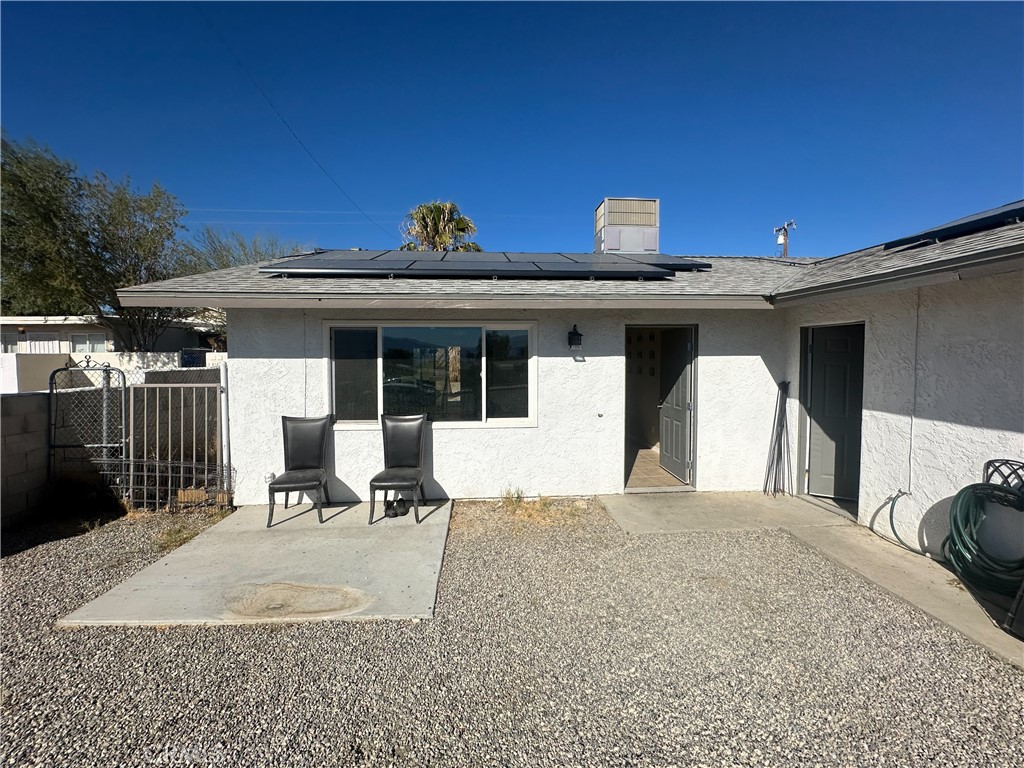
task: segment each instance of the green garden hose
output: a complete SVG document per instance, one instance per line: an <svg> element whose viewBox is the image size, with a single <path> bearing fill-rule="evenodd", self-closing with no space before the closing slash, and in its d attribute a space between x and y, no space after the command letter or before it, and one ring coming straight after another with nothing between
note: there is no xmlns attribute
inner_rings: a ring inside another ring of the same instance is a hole
<svg viewBox="0 0 1024 768"><path fill-rule="evenodd" d="M999 558L985 551L978 539L978 532L985 518L985 502L992 502L1024 512L1024 492L1010 487L986 483L967 485L957 493L950 508L950 532L942 544L942 555L962 580L972 586L1005 595L1014 595L1019 591L1024 580L1024 557L1013 559Z"/></svg>

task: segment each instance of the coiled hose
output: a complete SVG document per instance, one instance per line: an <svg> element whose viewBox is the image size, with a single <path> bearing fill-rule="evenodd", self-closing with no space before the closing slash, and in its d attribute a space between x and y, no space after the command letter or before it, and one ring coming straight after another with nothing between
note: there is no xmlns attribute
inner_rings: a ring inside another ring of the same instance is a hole
<svg viewBox="0 0 1024 768"><path fill-rule="evenodd" d="M1024 580L1024 557L1017 559L1005 559L997 557L985 551L978 540L978 533L985 516L985 501L992 502L1024 512L1024 492L1010 487L986 483L967 485L957 493L950 508L950 532L942 544L942 554L963 582L979 588L1005 595L1014 595L1019 591Z"/></svg>

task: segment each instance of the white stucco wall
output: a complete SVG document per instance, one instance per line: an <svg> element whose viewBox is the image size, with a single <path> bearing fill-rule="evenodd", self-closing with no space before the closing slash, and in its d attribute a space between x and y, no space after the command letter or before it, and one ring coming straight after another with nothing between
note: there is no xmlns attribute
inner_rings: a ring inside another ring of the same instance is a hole
<svg viewBox="0 0 1024 768"><path fill-rule="evenodd" d="M789 417L792 425L799 424L798 388L800 359L799 329L807 325L865 323L864 405L858 521L890 539L889 502L898 489L912 493L897 501L895 521L900 535L908 542L936 554L948 530L948 511L953 495L966 484L981 482L983 462L992 458L1024 458L1024 275L1020 273L938 284L929 287L780 309L786 329L788 370L792 383ZM794 467L805 467L803 457L795 457ZM796 429L792 448L796 451Z"/></svg>
<svg viewBox="0 0 1024 768"><path fill-rule="evenodd" d="M232 460L237 472L236 503L266 503L265 473L282 469L281 415L320 415L330 410L323 327L325 321L396 322L453 321L536 321L538 325L537 425L528 427L459 427L431 424L427 440L428 493L460 498L498 497L507 489L521 489L527 495L579 495L622 492L624 484L625 418L624 334L626 325L697 325L696 486L703 490L752 490L761 488L776 396L776 382L785 369L786 351L780 318L772 310L664 312L566 312L420 313L402 318L375 312L232 310L227 314L232 348L229 366ZM335 469L330 489L333 501L368 497L369 478L383 467L380 427L338 424L334 431L329 462ZM573 361L565 337L575 322L584 334L584 362Z"/></svg>
<svg viewBox="0 0 1024 768"><path fill-rule="evenodd" d="M1016 274L779 309L739 311L418 313L399 318L379 312L231 310L229 318L233 354L229 363L233 463L237 471L237 503L265 502L264 473L282 470L280 415L318 415L329 411L324 322L537 321L538 333L537 421L535 426L509 428L432 425L427 441L428 493L460 498L493 497L516 487L529 495L620 493L624 484L625 416L625 326L690 325L697 326L695 487L700 491L761 490L779 380L791 381L789 412L794 473L802 472L805 457L798 455L800 354L799 328L817 324L865 323L865 374L859 521L888 536L888 502L898 489L912 492L897 502L897 521L902 537L934 553L947 532L949 500L962 486L979 480L986 459L1024 455L1024 276ZM382 467L381 436L376 425L337 425L331 443L332 499L367 498L369 478ZM575 322L585 335L584 363L572 360L565 335Z"/></svg>

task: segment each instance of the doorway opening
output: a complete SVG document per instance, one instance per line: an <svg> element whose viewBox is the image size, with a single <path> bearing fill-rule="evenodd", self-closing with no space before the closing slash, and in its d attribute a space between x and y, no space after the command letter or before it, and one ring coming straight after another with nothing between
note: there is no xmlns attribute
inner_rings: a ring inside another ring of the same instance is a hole
<svg viewBox="0 0 1024 768"><path fill-rule="evenodd" d="M693 491L694 399L694 368L696 329L692 326L626 326L625 331L626 419L625 492Z"/></svg>
<svg viewBox="0 0 1024 768"><path fill-rule="evenodd" d="M859 494L863 397L864 349L864 324L807 327L802 330L801 402L806 415L802 431L803 445L804 492L812 496L832 500L844 510L855 509Z"/></svg>

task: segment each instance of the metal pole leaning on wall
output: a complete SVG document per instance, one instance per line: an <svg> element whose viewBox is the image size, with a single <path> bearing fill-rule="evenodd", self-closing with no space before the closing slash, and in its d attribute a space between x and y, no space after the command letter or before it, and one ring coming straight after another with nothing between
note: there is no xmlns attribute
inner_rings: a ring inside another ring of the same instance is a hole
<svg viewBox="0 0 1024 768"><path fill-rule="evenodd" d="M220 361L220 390L221 406L220 411L221 421L219 425L222 444L221 456L222 462L222 480L223 490L231 491L231 468L230 445L230 433L228 411L228 370L226 361Z"/></svg>

